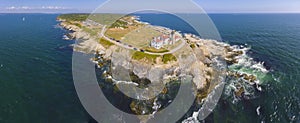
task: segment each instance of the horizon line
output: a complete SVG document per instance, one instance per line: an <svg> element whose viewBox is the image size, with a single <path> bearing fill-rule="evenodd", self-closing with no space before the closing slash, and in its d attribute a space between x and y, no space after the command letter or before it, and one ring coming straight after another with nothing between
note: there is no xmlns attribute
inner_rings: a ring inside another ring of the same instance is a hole
<svg viewBox="0 0 300 123"><path fill-rule="evenodd" d="M173 14L300 14L300 12L211 12L201 13L189 12L185 12L179 13L181 12L177 12ZM129 14L127 13L98 13L82 12L0 12L0 14ZM136 13L131 13L134 14L168 14L170 13L156 12L140 12Z"/></svg>

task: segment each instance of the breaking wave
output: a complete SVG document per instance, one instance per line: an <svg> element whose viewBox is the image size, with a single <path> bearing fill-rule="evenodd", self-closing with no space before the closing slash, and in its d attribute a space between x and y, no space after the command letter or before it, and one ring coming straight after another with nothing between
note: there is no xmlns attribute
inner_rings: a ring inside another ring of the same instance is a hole
<svg viewBox="0 0 300 123"><path fill-rule="evenodd" d="M242 55L236 57L237 61L238 62L233 64L229 66L228 65L229 72L231 72L235 74L232 76L228 76L227 81L224 92L226 97L228 98L232 98L232 102L235 103L239 101L240 100L246 99L246 100L255 98L257 97L259 92L263 91L262 85L270 75L269 70L265 67L265 63L260 61L256 61L248 55L248 51L252 48L251 47L240 45L241 46L235 45L231 47L234 51L243 51ZM252 78L248 79L250 75Z"/></svg>

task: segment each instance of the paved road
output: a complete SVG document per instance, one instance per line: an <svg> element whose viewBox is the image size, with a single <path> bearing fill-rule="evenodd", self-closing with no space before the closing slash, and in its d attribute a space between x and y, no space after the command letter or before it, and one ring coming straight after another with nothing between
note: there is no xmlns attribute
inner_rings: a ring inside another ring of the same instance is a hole
<svg viewBox="0 0 300 123"><path fill-rule="evenodd" d="M133 47L131 47L128 45L124 44L120 42L115 41L117 40L112 40L112 39L105 36L104 34L106 30L106 26L105 25L102 29L101 34L100 32L100 37L102 37L107 40L116 45L124 48L132 50L136 49L137 51L141 51L141 49ZM170 51L162 53L156 53L144 51L144 53L150 54L153 55L160 55L171 54L175 53L175 52L183 47L185 47L183 46L187 43L186 42L185 40L182 40L182 42L179 46L175 48Z"/></svg>

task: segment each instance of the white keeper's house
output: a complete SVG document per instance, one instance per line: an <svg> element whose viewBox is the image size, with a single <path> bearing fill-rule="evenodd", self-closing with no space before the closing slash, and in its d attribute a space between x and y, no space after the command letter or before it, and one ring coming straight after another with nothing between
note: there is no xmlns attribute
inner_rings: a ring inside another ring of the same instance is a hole
<svg viewBox="0 0 300 123"><path fill-rule="evenodd" d="M155 48L158 49L162 48L164 45L171 45L175 43L181 39L180 36L174 34L176 33L173 32L169 35L164 35L166 34L156 37L154 37L150 43L150 46Z"/></svg>

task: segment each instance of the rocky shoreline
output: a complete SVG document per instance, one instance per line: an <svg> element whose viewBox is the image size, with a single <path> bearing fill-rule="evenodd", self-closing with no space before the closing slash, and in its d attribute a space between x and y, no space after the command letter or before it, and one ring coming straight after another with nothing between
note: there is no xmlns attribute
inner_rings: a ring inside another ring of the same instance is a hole
<svg viewBox="0 0 300 123"><path fill-rule="evenodd" d="M69 23L64 20L60 19L57 20L61 23L58 25L69 31L65 36L67 39L68 40L75 40L77 41L73 46L74 51L86 53L96 53L94 52L99 51L103 52L107 50L100 44L98 42L99 38L98 40L97 37L94 37L89 34L89 33L84 31L84 30L77 26L73 24Z"/></svg>
<svg viewBox="0 0 300 123"><path fill-rule="evenodd" d="M171 82L180 80L180 76L186 75L190 75L194 78L192 80L194 85L197 90L195 105L201 105L209 93L221 82L219 78L221 77L225 78L230 77L243 79L249 83L256 86L258 84L258 80L257 76L227 69L231 65L239 63L239 57L246 55L245 51L237 49L235 46L231 46L228 44L213 40L202 39L191 34L185 34L185 39L187 43L185 47L174 53L177 59L176 61L171 62L168 64L148 64L142 61L133 60L129 50L128 49L124 49L114 45L106 48L98 42L98 38L92 36L74 24L69 23L62 19L58 19L60 22L60 26L71 32L67 34L68 38L81 41L74 45L74 51L88 53L94 53L96 57L91 59L100 69L107 64L111 64L110 68L103 72L103 76L113 84L117 84L124 76L124 75L119 68L128 72L129 79L128 82L137 86L147 86L147 84L154 82L163 82L165 85ZM159 98L156 98L145 102L134 100L130 105L131 110L137 114L142 115L147 114L151 114L153 115L161 109L162 105L157 105ZM234 90L235 96L242 98L245 91L245 89L241 87ZM161 95L167 95L171 90L168 88L164 88ZM146 121L151 117L139 117L142 121ZM115 67L118 67L118 70L114 70Z"/></svg>

